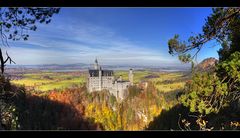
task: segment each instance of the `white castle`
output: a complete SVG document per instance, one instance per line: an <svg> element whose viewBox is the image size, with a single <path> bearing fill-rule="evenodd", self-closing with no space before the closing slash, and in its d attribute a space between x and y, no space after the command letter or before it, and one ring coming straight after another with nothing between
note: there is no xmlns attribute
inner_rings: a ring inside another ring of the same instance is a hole
<svg viewBox="0 0 240 138"><path fill-rule="evenodd" d="M88 91L91 92L98 91L107 90L112 94L118 98L122 99L121 100L125 98L127 90L130 85L133 85L133 71L131 68L129 71L129 81L126 81L122 80L122 76L118 77L120 78L115 79L113 70L102 70L101 66L98 65L98 63L97 59L95 60L94 69L89 69L88 79L87 84Z"/></svg>

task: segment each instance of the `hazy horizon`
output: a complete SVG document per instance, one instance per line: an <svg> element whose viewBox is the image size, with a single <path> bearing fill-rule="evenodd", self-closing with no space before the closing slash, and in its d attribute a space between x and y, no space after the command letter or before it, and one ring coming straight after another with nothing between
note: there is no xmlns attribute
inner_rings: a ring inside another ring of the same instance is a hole
<svg viewBox="0 0 240 138"><path fill-rule="evenodd" d="M178 65L174 64L160 65L145 65L129 64L100 64L100 66L125 66L123 67L129 66L144 67L188 67L192 66L190 64L186 64L182 63L183 64L176 64ZM94 63L71 63L61 64L54 63L50 64L9 64L5 66L40 66L55 65L64 66L69 65L73 65L84 64L84 66L90 66L94 67Z"/></svg>

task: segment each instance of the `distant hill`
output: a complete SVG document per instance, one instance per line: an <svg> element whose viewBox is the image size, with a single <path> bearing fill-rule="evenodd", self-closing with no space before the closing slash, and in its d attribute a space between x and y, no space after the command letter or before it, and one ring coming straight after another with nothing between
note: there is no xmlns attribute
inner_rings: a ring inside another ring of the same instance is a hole
<svg viewBox="0 0 240 138"><path fill-rule="evenodd" d="M36 70L34 71L41 70L41 71L48 70L56 71L67 70L86 70L90 68L93 68L94 65L92 64L78 63L74 63L76 64L51 64L33 65L7 65L6 67L6 71L14 72L19 71L32 70L30 71ZM189 71L191 67L187 66L181 66L175 65L169 66L165 65L159 66L154 66L130 65L101 65L103 69L120 70L128 70L131 68L133 68L135 70L143 70L160 71L174 72L175 71Z"/></svg>
<svg viewBox="0 0 240 138"><path fill-rule="evenodd" d="M213 71L215 68L215 66L218 61L218 60L212 57L205 59L195 67L195 71L202 72L207 71L210 72L208 71Z"/></svg>

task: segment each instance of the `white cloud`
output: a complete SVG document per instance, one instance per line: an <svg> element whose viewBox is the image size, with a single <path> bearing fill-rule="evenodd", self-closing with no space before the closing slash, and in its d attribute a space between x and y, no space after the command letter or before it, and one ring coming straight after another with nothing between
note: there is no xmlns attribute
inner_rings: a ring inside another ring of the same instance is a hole
<svg viewBox="0 0 240 138"><path fill-rule="evenodd" d="M73 21L67 24L69 25L55 24L51 24L44 27L40 25L37 32L33 33L28 41L12 43L12 47L8 51L18 64L48 64L55 63L59 64L74 63L84 62L82 63L92 63L95 57L98 57L102 63L111 64L133 64L138 65L149 64L153 65L160 64L173 64L180 63L174 58L173 58L166 53L166 51L156 51L156 49L151 49L143 46L143 44L131 41L119 35L111 29L106 27L100 26L95 25L84 22L75 22ZM25 45L27 46L19 47L21 45Z"/></svg>

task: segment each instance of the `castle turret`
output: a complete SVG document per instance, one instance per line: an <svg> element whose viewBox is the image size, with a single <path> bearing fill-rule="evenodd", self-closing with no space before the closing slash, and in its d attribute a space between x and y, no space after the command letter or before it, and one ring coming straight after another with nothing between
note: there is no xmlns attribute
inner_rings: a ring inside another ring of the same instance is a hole
<svg viewBox="0 0 240 138"><path fill-rule="evenodd" d="M99 91L103 90L102 89L102 70L100 66L99 68Z"/></svg>
<svg viewBox="0 0 240 138"><path fill-rule="evenodd" d="M133 69L130 69L129 72L129 80L131 85L133 85Z"/></svg>

